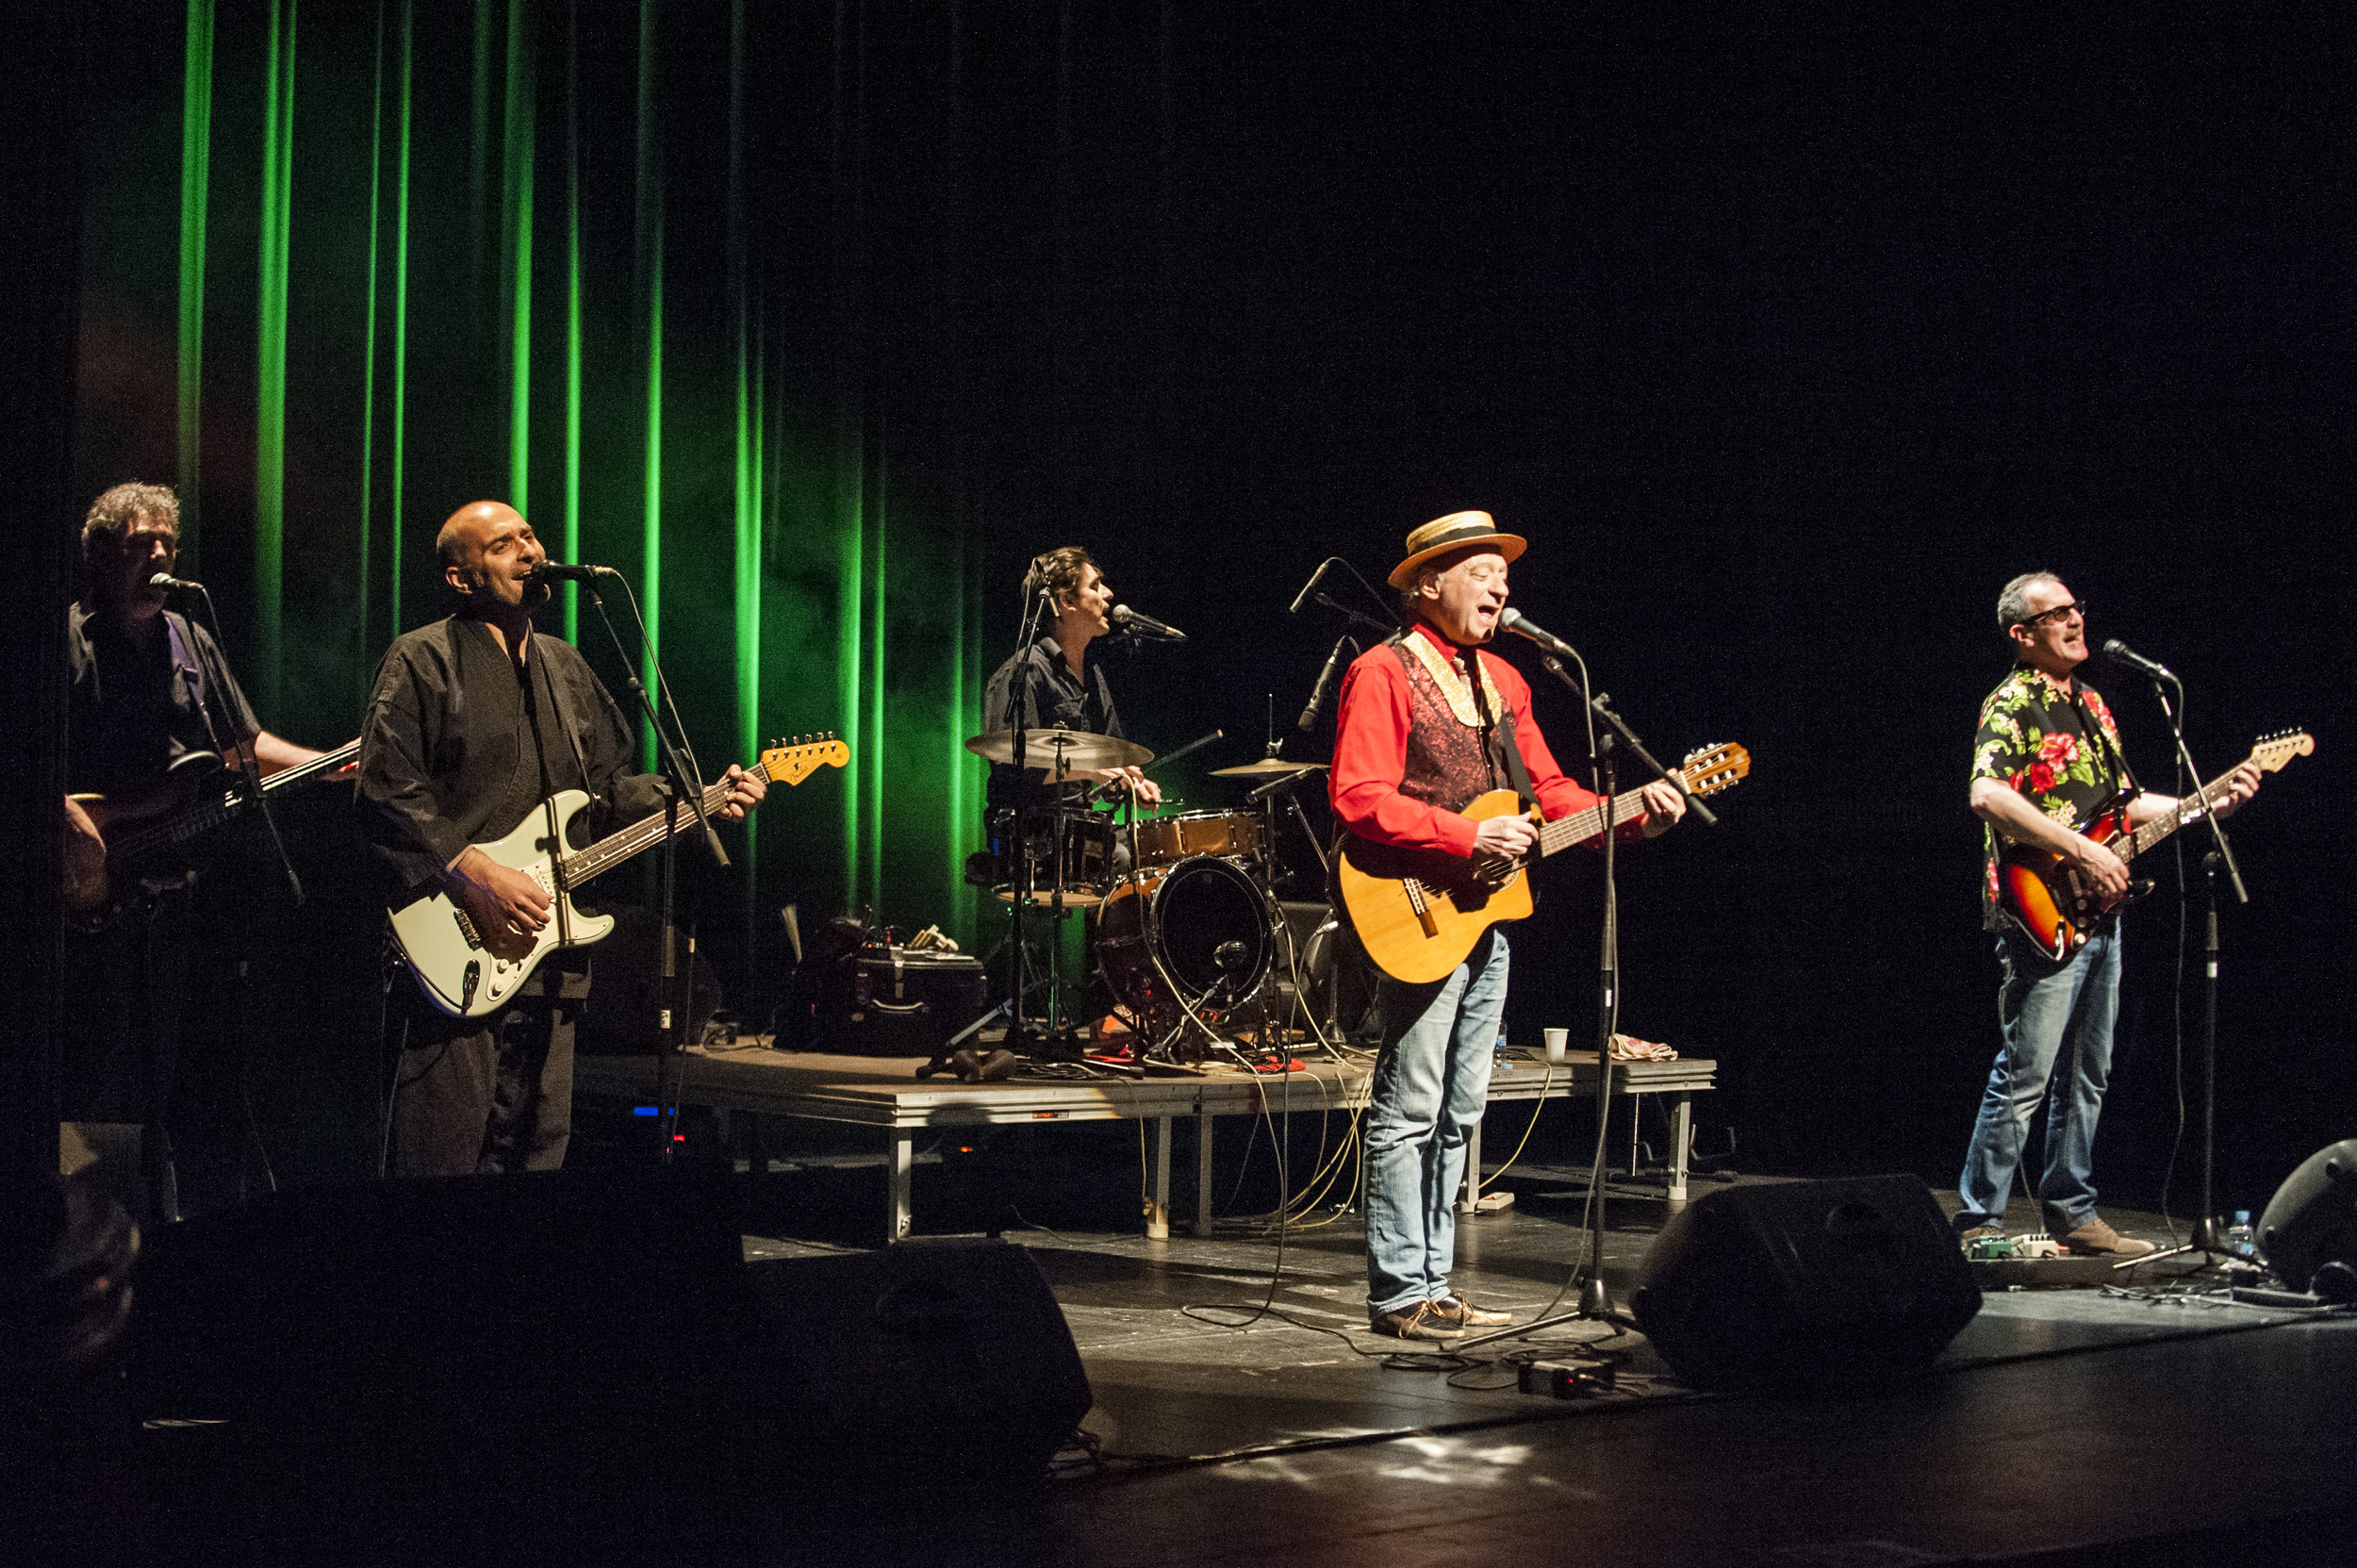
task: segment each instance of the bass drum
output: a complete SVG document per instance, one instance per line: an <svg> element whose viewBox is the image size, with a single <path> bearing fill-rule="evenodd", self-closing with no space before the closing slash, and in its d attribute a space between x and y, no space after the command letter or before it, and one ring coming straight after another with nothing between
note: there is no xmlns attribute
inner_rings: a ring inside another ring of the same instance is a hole
<svg viewBox="0 0 2357 1568"><path fill-rule="evenodd" d="M1116 996L1158 1035L1178 1026L1180 1007L1196 1007L1221 987L1228 1006L1252 995L1266 978L1274 959L1276 917L1261 886L1232 861L1202 854L1125 880L1096 912L1097 960Z"/></svg>

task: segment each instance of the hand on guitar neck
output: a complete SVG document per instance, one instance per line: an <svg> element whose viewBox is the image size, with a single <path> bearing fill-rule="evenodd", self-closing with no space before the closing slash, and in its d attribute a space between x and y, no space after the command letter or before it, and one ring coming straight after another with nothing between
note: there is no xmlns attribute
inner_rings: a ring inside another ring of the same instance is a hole
<svg viewBox="0 0 2357 1568"><path fill-rule="evenodd" d="M1515 815L1487 818L1477 822L1473 859L1485 872L1510 867L1527 858L1540 840L1540 825L1528 816ZM1687 803L1684 794L1669 782L1656 780L1638 791L1644 810L1643 837L1655 837L1675 824L1684 815Z"/></svg>

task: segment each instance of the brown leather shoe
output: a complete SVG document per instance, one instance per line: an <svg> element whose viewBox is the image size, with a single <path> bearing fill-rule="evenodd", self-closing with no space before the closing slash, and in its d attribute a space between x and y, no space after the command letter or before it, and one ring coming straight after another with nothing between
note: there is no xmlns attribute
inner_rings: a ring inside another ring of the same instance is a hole
<svg viewBox="0 0 2357 1568"><path fill-rule="evenodd" d="M2141 1256L2156 1250L2154 1244L2121 1235L2100 1216L2096 1216L2058 1238L2066 1249L2073 1254L2122 1258Z"/></svg>
<svg viewBox="0 0 2357 1568"><path fill-rule="evenodd" d="M1504 1326L1514 1322L1514 1314L1509 1312L1480 1310L1460 1295L1453 1295L1426 1303L1432 1317L1438 1321L1452 1326L1460 1332L1470 1328Z"/></svg>
<svg viewBox="0 0 2357 1568"><path fill-rule="evenodd" d="M1371 1331L1405 1340L1445 1341L1460 1337L1464 1330L1434 1313L1434 1303L1420 1300L1399 1309L1375 1315L1371 1323Z"/></svg>

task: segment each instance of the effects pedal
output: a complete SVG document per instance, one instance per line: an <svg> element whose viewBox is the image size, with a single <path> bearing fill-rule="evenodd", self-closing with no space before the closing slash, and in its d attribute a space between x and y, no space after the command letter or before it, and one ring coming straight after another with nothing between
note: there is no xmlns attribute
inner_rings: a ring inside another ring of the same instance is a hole
<svg viewBox="0 0 2357 1568"><path fill-rule="evenodd" d="M1538 1362L1523 1363L1518 1369L1518 1386L1521 1394L1563 1399L1591 1398L1611 1393L1615 1389L1616 1367L1611 1363Z"/></svg>

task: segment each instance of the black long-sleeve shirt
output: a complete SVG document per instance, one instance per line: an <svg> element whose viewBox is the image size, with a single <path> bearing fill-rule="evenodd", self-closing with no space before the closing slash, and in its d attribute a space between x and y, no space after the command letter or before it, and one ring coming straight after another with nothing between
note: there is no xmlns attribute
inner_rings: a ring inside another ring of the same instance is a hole
<svg viewBox="0 0 2357 1568"><path fill-rule="evenodd" d="M1030 674L1020 728L1063 728L1126 739L1102 661L1093 645L1083 652L1083 671L1076 677L1055 636L1042 635L1024 651L1009 657L989 679L983 701L981 730L985 734L1009 730L1016 671L1028 663ZM988 809L1017 806L1023 795L1021 773L1010 764L993 764L985 789ZM1033 788L1045 785L1046 769L1028 768ZM1091 785L1070 789L1072 794Z"/></svg>
<svg viewBox="0 0 2357 1568"><path fill-rule="evenodd" d="M606 834L661 807L661 780L629 770L630 734L622 714L577 650L546 633L532 634L526 668L519 672L486 625L470 618L455 616L396 638L379 667L362 733L357 797L366 833L406 889L436 876L469 845L495 840L514 829L539 801L562 788L582 788L593 797L584 840Z"/></svg>

